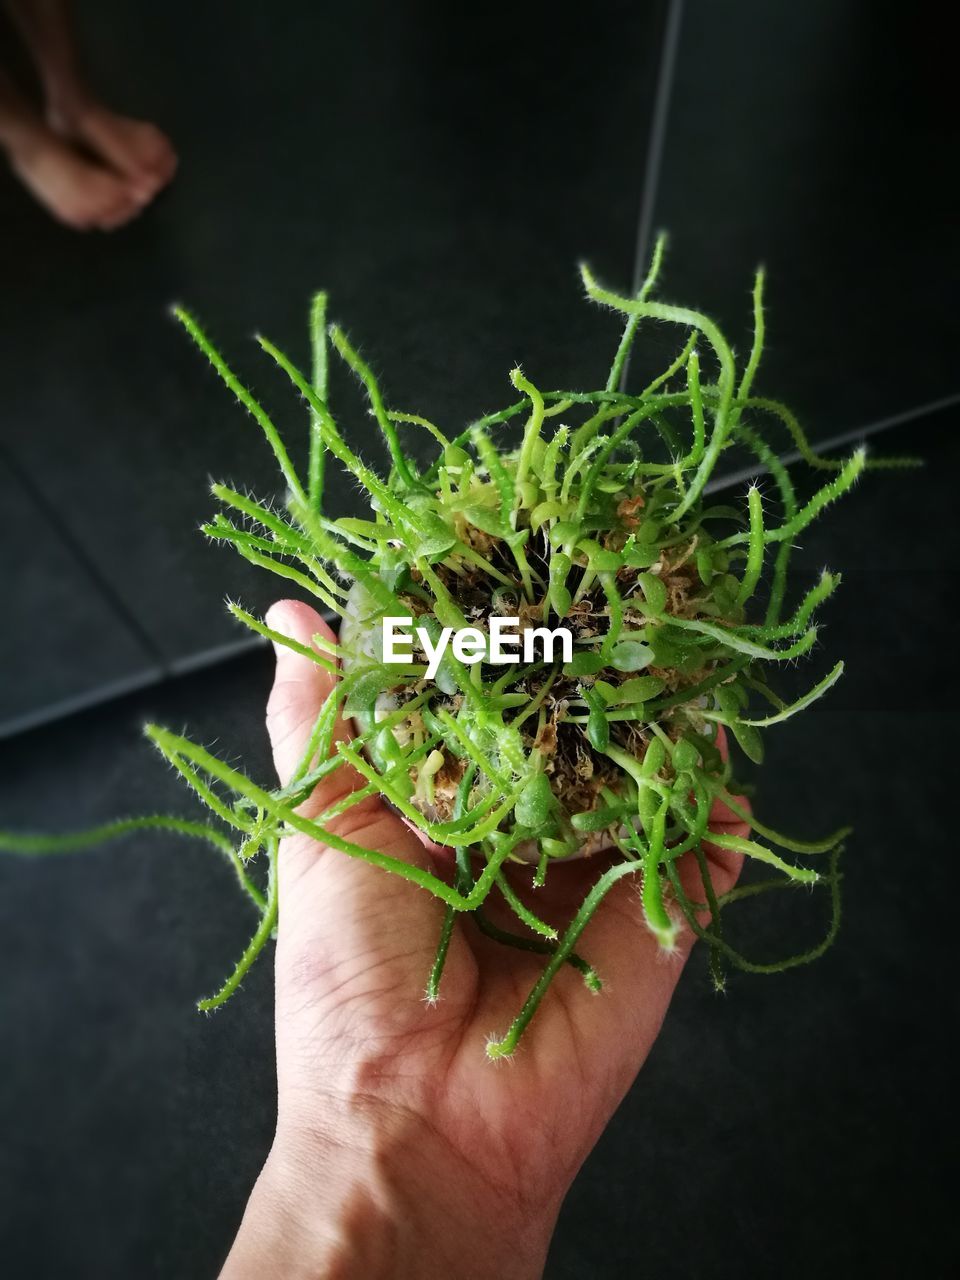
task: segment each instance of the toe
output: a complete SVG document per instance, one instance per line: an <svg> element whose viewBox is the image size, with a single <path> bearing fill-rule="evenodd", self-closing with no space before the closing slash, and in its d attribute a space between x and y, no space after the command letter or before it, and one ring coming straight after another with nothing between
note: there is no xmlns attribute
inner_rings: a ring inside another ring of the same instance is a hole
<svg viewBox="0 0 960 1280"><path fill-rule="evenodd" d="M122 200L102 215L97 224L100 230L109 231L117 229L130 221L141 212L142 206L129 195Z"/></svg>
<svg viewBox="0 0 960 1280"><path fill-rule="evenodd" d="M130 189L131 198L138 208L142 209L154 199L161 185L158 181L149 177L141 177L131 182Z"/></svg>
<svg viewBox="0 0 960 1280"><path fill-rule="evenodd" d="M164 183L169 183L175 175L179 165L179 158L176 152L170 148L166 157L163 169L163 179Z"/></svg>
<svg viewBox="0 0 960 1280"><path fill-rule="evenodd" d="M152 153L150 164L150 169L159 186L165 185L171 181L178 167L178 156L166 137L160 133L158 140L159 144Z"/></svg>

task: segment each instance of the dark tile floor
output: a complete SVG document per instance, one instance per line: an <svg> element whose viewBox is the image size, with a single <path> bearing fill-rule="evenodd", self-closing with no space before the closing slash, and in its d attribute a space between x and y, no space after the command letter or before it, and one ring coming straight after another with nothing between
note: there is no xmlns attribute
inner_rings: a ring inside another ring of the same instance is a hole
<svg viewBox="0 0 960 1280"><path fill-rule="evenodd" d="M6 615L0 634L0 668L3 672L3 708L8 732L20 731L53 704L70 710L73 700L91 691L119 693L127 686L159 677L159 667L147 641L130 625L117 601L102 587L69 532L63 530L22 470L10 468L0 443L0 502L5 532L3 552ZM42 673L42 702L38 700L38 674Z"/></svg>
<svg viewBox="0 0 960 1280"><path fill-rule="evenodd" d="M669 229L673 243L663 291L703 307L748 343L752 273L759 262L768 272L768 337L763 386L790 403L820 439L960 392L954 349L953 293L960 269L955 186L949 160L960 144L960 126L953 104L952 53L935 6L849 3L815 0L789 6L746 0L728 5L686 0L651 225Z"/></svg>
<svg viewBox="0 0 960 1280"><path fill-rule="evenodd" d="M178 183L144 222L108 240L78 240L43 222L17 189L0 176L0 337L4 383L0 493L5 519L0 721L10 726L115 683L171 674L238 637L219 607L227 591L259 605L272 589L197 536L209 472L274 493L272 462L254 430L163 315L173 297L194 305L287 427L299 429L303 412L244 339L258 326L305 359L304 309L311 288L325 284L398 403L458 422L500 399L504 371L518 358L546 382L597 376L613 331L581 306L571 264L587 254L612 281L629 277L663 7L618 5L542 25L531 10L512 15L510 42L469 14L367 6L127 6L107 1L84 9L85 35L100 78L117 102L161 120L184 156ZM947 792L958 697L948 663L958 546L952 522L958 415L919 414L873 448L924 453L924 472L871 476L803 540L802 569L841 568L846 578L805 679L845 655L848 672L824 705L770 733L758 811L798 834L856 821L847 865L845 930L821 964L777 979L738 979L723 1002L710 995L701 956L692 963L652 1059L576 1183L563 1212L547 1276L741 1277L947 1273L946 1159L955 1123L949 1037L954 1018ZM192 1009L245 943L251 920L216 858L159 837L49 863L1 862L0 1240L10 1276L213 1276L273 1129L270 961L221 1016L200 1020ZM794 399L819 436L864 425L957 392L948 292L958 265L940 174L951 113L942 109L936 26L890 5L716 6L687 1L655 223L675 232L664 291L707 306L744 333L750 268L762 256L771 268L770 349L762 387ZM128 812L191 808L173 777L136 738L144 718L183 726L270 778L259 717L271 664L259 650L13 739L0 747L0 824L67 829ZM797 900L743 914L744 937L772 951L794 922ZM361 408L344 385L354 440L377 457Z"/></svg>
<svg viewBox="0 0 960 1280"><path fill-rule="evenodd" d="M769 732L756 809L769 823L800 835L855 823L846 862L844 927L835 948L817 965L774 978L736 977L725 1000L711 995L702 954L694 957L650 1061L579 1177L564 1208L547 1272L549 1280L586 1276L732 1277L945 1274L950 1253L946 1167L955 1121L952 1082L952 867L945 818L957 706L955 683L944 665L960 550L955 529L944 519L916 545L900 533L911 511L949 512L960 454L957 416L925 427L927 468L906 475L872 474L804 540L800 568L813 570L826 560L846 575L817 652L798 672L805 683L844 655L849 671L825 703ZM0 1017L5 1033L0 1112L0 1175L11 1189L0 1201L5 1256L12 1276L212 1276L228 1244L271 1134L274 1114L271 965L266 957L232 1005L211 1019L197 1017L191 1002L215 984L246 941L252 921L225 867L206 851L159 836L47 862L0 861L0 932L4 956ZM169 770L136 738L146 717L182 726L264 779L271 777L260 716L271 674L268 656L260 652L21 737L0 749L0 811L11 825L63 828L102 821L118 813L192 808ZM776 954L801 926L812 935L824 924L816 897L790 895L742 909L742 939L754 955ZM910 433L900 432L889 447L909 447Z"/></svg>
<svg viewBox="0 0 960 1280"><path fill-rule="evenodd" d="M87 633L127 652L134 680L180 670L243 640L219 606L226 593L265 603L257 575L198 537L209 476L231 478L268 496L278 488L269 452L166 315L171 299L192 304L293 438L303 440L301 407L247 339L259 327L305 361L305 309L312 288L328 286L338 314L371 355L395 402L457 424L503 400L506 370L518 359L542 382L595 381L604 367L616 326L581 305L573 264L585 255L613 282L631 277L640 205L674 236L663 290L715 312L746 344L749 278L757 259L769 265L769 342L763 387L792 401L818 439L960 394L950 341L950 288L960 255L944 167L958 128L943 98L942 52L912 11L812 3L787 11L748 0L728 10L687 0L658 178L641 191L665 5L609 5L601 16L540 19L535 6L514 19L509 42L495 25L413 4L401 10L294 6L268 18L253 4L202 8L175 3L143 13L106 0L81 12L91 64L111 100L159 120L175 139L183 160L176 184L143 220L111 238L77 237L44 220L9 178L0 178L0 344L4 365L3 447L30 487L17 501L56 511L56 528L36 537L32 558L6 556L7 639L31 627L38 581L49 577L68 593L62 558L47 562L45 544L72 542L76 568L68 611L88 617ZM23 659L18 681L0 683L0 734L111 692L112 680L82 648L53 676L42 644ZM345 428L372 458L380 453L363 408L342 381ZM668 335L652 328L645 349L659 359ZM339 511L360 500L349 484L333 496Z"/></svg>
<svg viewBox="0 0 960 1280"><path fill-rule="evenodd" d="M176 183L141 221L108 238L77 237L45 221L8 177L0 177L2 311L0 325L4 372L3 441L90 563L150 639L154 661L167 670L239 638L220 605L225 593L264 603L259 578L234 557L205 544L195 530L210 509L207 478L232 479L268 498L278 487L272 459L253 422L236 406L166 314L174 299L194 307L293 440L305 440L303 408L249 338L261 329L299 360L307 361L306 314L312 290L327 287L334 310L376 365L393 403L456 427L509 400L508 370L519 360L543 383L561 385L601 379L616 341L616 322L582 304L575 263L586 255L611 279L629 282L663 5L614 3L593 14L543 17L534 5L512 15L508 40L499 25L453 8L440 17L431 5L284 6L172 4L141 10L106 1L83 12L90 56L111 99L160 122L174 138L182 160ZM51 683L41 656L25 662L15 691L0 685L0 723L95 689L100 676L79 654L63 677L74 689ZM337 387L345 431L371 460L382 455L364 407L344 378ZM13 562L8 584L11 617L27 623L44 563L40 547L30 569ZM340 515L361 501L354 485L333 487L330 506ZM97 594L97 584L77 573L77 592ZM603 76L583 76L576 68L603 63Z"/></svg>

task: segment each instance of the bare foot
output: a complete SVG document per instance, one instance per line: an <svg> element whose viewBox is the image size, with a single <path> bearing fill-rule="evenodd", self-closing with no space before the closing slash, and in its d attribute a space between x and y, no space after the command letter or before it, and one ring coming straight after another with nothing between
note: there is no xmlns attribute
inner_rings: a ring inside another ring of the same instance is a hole
<svg viewBox="0 0 960 1280"><path fill-rule="evenodd" d="M177 156L169 140L162 131L152 124L117 114L97 103L90 103L68 113L51 111L50 126L63 136L81 143L99 158L127 179L137 199L143 204L148 203L173 177L178 164Z"/></svg>
<svg viewBox="0 0 960 1280"><path fill-rule="evenodd" d="M37 128L21 145L9 149L9 161L12 169L32 195L59 221L77 230L112 230L124 224L141 212L144 202L138 199L127 180L82 157L49 131Z"/></svg>

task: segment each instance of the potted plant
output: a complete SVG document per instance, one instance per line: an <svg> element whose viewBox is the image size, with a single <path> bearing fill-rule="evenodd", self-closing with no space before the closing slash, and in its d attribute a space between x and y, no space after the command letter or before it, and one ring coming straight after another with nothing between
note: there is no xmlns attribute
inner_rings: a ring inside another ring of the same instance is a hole
<svg viewBox="0 0 960 1280"><path fill-rule="evenodd" d="M36 853L152 826L205 839L225 853L260 917L255 936L220 991L198 1005L208 1011L230 998L274 930L278 912L276 862L283 833L296 830L420 885L447 904L426 995L436 999L451 931L464 915L504 944L544 953L543 972L507 1033L487 1046L491 1058L512 1053L560 965L573 964L593 991L602 981L574 947L605 893L622 877L637 877L646 925L668 952L684 922L710 946L712 978L721 986L727 966L769 972L813 959L832 941L839 917L838 861L846 829L807 843L780 835L752 817L753 837L712 834L711 844L767 865L773 874L748 894L799 884L824 887L833 906L827 935L804 953L765 964L752 963L728 942L721 919L743 890L716 895L702 847L715 801L748 818L736 796L723 731L751 761L762 759L761 730L786 720L826 693L842 673L842 662L789 705L772 689L771 673L810 652L816 640L815 610L835 591L840 577L827 572L799 599L787 604L790 549L806 526L853 485L867 464L863 448L839 462L819 457L787 407L752 392L764 342L763 273L755 277L753 343L742 366L718 326L700 312L652 300L664 248L660 240L640 293L626 298L604 288L582 267L587 297L623 315L623 334L603 389L545 390L514 368L512 402L451 436L420 416L389 410L374 375L338 325L326 326L326 297L318 294L312 309L313 371L307 378L266 338L259 342L310 406L310 446L307 478L297 475L277 428L187 311L174 312L232 392L260 425L287 483L284 511L218 483L212 488L221 508L204 531L318 600L343 620L337 645L319 635L309 647L279 634L234 603L229 609L245 626L339 674L293 780L278 790L261 786L184 736L152 724L147 735L212 811L209 824L162 817L129 820L79 837L3 836L2 847ZM361 846L329 830L332 820L372 793L396 809L439 857L435 872ZM326 389L330 346L360 379L392 460L387 476L364 465L333 417ZM598 876L561 936L529 905L557 862L603 854ZM728 448L744 448L773 480L777 510L767 510L756 483L736 505L711 502L705 489ZM639 393L623 390L625 364L642 323L669 325L677 332L676 357ZM824 483L803 503L768 439L770 422L785 428L807 465L824 473ZM567 648L493 662L489 634L509 621L519 639L534 632L565 633ZM368 516L332 518L324 512L324 473L335 463L369 496ZM297 810L321 779L349 765L365 784L309 820ZM687 852L699 861L705 901L691 901L676 868ZM420 469L403 441L409 431L425 432L437 446L433 462ZM483 908L490 893L501 894L517 919L515 930L492 925ZM530 895L519 896L502 873L507 860L529 863ZM399 662L383 640L399 618L410 622L409 645ZM334 741L339 716L353 718L353 737ZM471 632L471 662L448 638Z"/></svg>

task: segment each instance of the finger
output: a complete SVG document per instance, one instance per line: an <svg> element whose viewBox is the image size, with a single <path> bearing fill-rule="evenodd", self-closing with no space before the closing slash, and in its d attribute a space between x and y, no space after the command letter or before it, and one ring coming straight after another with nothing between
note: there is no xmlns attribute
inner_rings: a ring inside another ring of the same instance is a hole
<svg viewBox="0 0 960 1280"><path fill-rule="evenodd" d="M743 856L731 850L722 849L706 839L701 846L707 859L714 888L718 897L732 888L739 877L743 863ZM722 800L717 798L712 805L708 830L721 834L745 837L749 834L749 824ZM699 871L692 858L687 858L681 869L681 877L691 896L698 900L703 901L704 887ZM724 726L718 724L716 743L722 760L725 764L729 757L729 747ZM751 807L745 796L735 796L734 800L740 809L748 813ZM709 918L707 914L702 923L708 923Z"/></svg>
<svg viewBox="0 0 960 1280"><path fill-rule="evenodd" d="M444 913L443 903L400 876L367 864L364 859L324 845L323 833L334 834L358 846L431 870L430 857L409 827L374 794L324 822L316 840L300 832L283 840L279 857L280 921L277 956L277 1010L309 1004L319 1013L337 1004L343 1011L337 1018L362 1040L383 1036L384 1029L423 1018L421 998L434 956ZM319 711L336 686L337 676L305 656L275 641L277 669L267 711L267 723L280 782L288 784L304 758ZM334 641L334 634L312 607L293 601L282 601L269 610L266 620L270 629L310 649L316 634ZM297 812L316 819L339 800L366 783L350 765L343 764L320 782ZM472 997L470 958L461 938L451 939L447 962L447 990L468 1002ZM333 740L352 738L352 724L338 716Z"/></svg>
<svg viewBox="0 0 960 1280"><path fill-rule="evenodd" d="M337 676L302 654L275 641L276 667L274 682L268 702L266 720L276 769L282 786L288 784L303 761L317 717L336 684ZM326 622L313 608L299 601L283 600L273 605L266 615L266 622L271 629L305 647L324 653L312 641L317 634L334 643L337 638ZM314 816L333 804L344 795L362 785L362 780L353 768L345 764L321 781L301 808L305 816ZM338 714L333 737L334 742L352 737L351 726Z"/></svg>
<svg viewBox="0 0 960 1280"><path fill-rule="evenodd" d="M276 641L276 675L267 708L267 726L279 779L286 786L303 762L318 715L337 684L337 674L323 668L308 657ZM370 796L324 824L324 829L348 839L361 837L363 842L424 866L430 862L410 830L382 804L379 796ZM272 606L265 617L269 628L302 646L322 652L312 641L317 634L335 643L337 637L315 609L301 602L286 599ZM319 782L297 811L307 818L317 818L349 794L365 786L365 780L346 761ZM320 846L306 837L285 841L286 855L282 860L282 873L292 879L315 863ZM354 737L352 722L338 714L333 733L333 743Z"/></svg>
<svg viewBox="0 0 960 1280"><path fill-rule="evenodd" d="M280 784L287 785L302 760L317 717L325 701L335 686L338 677L290 648L275 642L276 674L267 709L267 725ZM318 634L335 643L336 636L324 619L311 607L299 601L283 600L273 605L265 617L271 629L319 652L312 638ZM299 810L306 816L313 817L327 809L345 795L364 785L364 781L351 766L344 764L320 783ZM431 841L425 833L414 827L412 833L424 848L445 863L450 861L451 851ZM338 715L333 737L334 743L354 737L353 724ZM360 815L369 817L375 800L357 806L349 825ZM338 830L336 819L330 829Z"/></svg>
<svg viewBox="0 0 960 1280"><path fill-rule="evenodd" d="M579 987L577 975L567 969L557 976L568 1002L576 1006L578 1018L604 1023L612 1016L625 1047L625 1060L634 1072L648 1049L696 937L690 928L681 929L671 954L662 951L647 924L641 901L642 878L622 880L611 891L587 927L576 949L592 964L603 981L608 1000L596 1002ZM559 926L573 915L595 877L588 875L596 862L598 876L608 865L607 857L601 856L553 868L544 890L529 894L529 879L521 880L514 888L546 920ZM734 887L745 859L738 852L714 845L708 837L702 843L712 892L719 898ZM677 869L685 897L693 903L700 925L707 928L711 922L706 889L695 852L689 852L678 860ZM749 823L720 799L711 808L709 832L743 837L749 834ZM489 912L496 923L509 926L506 908L494 898ZM741 811L750 813L750 805L744 796L732 797ZM671 913L679 917L679 911L668 890L666 899ZM728 747L723 738L717 743L725 760Z"/></svg>
<svg viewBox="0 0 960 1280"><path fill-rule="evenodd" d="M714 890L718 898L734 887L740 875L744 861L744 855L733 850L719 847L707 838L702 844ZM709 831L719 834L746 838L750 832L750 824L740 814L751 814L750 801L743 795L731 797L741 813L736 812L724 800L717 798L712 805L709 823ZM694 890L699 900L702 900L703 882L697 867L691 874ZM720 745L726 758L726 741ZM704 924L710 919L707 915Z"/></svg>

